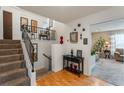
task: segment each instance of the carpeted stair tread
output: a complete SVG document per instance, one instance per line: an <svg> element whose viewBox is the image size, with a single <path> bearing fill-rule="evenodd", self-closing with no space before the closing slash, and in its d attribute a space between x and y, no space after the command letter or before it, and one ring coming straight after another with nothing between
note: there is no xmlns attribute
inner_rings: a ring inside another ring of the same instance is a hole
<svg viewBox="0 0 124 93"><path fill-rule="evenodd" d="M18 56L23 55L21 54L15 54L11 55L7 55L1 56L0 57L7 57Z"/></svg>
<svg viewBox="0 0 124 93"><path fill-rule="evenodd" d="M3 76L9 75L20 72L25 72L27 70L23 68L18 68L20 69L11 70L0 74L0 77Z"/></svg>
<svg viewBox="0 0 124 93"><path fill-rule="evenodd" d="M22 54L22 49L20 48L16 49L0 49L0 56L9 55L18 54Z"/></svg>
<svg viewBox="0 0 124 93"><path fill-rule="evenodd" d="M20 43L20 40L0 40L0 44L15 44Z"/></svg>
<svg viewBox="0 0 124 93"><path fill-rule="evenodd" d="M0 49L16 49L21 48L21 44L0 44Z"/></svg>
<svg viewBox="0 0 124 93"><path fill-rule="evenodd" d="M23 56L23 54L14 54L12 55L8 55L0 56L0 63L10 62L20 60L22 60Z"/></svg>
<svg viewBox="0 0 124 93"><path fill-rule="evenodd" d="M24 60L18 60L20 61L15 61L7 63L1 63L0 66L0 73L11 70L19 68L24 66Z"/></svg>
<svg viewBox="0 0 124 93"><path fill-rule="evenodd" d="M0 49L0 51L6 51L13 50L17 50L21 49L22 51L22 48L17 48L19 49Z"/></svg>
<svg viewBox="0 0 124 93"><path fill-rule="evenodd" d="M25 77L18 78L4 83L0 85L3 86L29 86L30 85L30 81L28 77L25 76Z"/></svg>
<svg viewBox="0 0 124 93"><path fill-rule="evenodd" d="M2 63L1 62L0 67L5 66L12 65L10 64L22 63L24 60L20 61L15 61L8 63Z"/></svg>
<svg viewBox="0 0 124 93"><path fill-rule="evenodd" d="M24 68L18 68L20 69L16 69L5 72L4 73L0 73L0 84L3 83L5 83L6 82L17 78L26 76L26 69Z"/></svg>

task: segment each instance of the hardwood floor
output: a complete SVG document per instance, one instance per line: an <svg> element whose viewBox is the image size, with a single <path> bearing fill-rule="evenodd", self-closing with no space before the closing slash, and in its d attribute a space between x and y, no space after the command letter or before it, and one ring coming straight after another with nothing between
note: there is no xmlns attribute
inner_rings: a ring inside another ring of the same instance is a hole
<svg viewBox="0 0 124 93"><path fill-rule="evenodd" d="M37 85L40 86L109 86L112 85L104 81L91 76L90 77L83 75L80 76L82 77L79 77L76 75L69 72L65 70L61 71L55 73L51 73L46 75L42 77L38 80L37 81Z"/></svg>

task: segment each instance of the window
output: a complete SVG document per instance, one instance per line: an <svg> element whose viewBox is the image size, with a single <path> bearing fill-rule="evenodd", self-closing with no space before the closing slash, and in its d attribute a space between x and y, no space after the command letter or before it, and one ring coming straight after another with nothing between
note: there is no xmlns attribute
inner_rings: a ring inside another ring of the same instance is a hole
<svg viewBox="0 0 124 93"><path fill-rule="evenodd" d="M111 51L113 55L114 53L116 48L124 48L124 31L120 31L116 32L115 31L111 33Z"/></svg>

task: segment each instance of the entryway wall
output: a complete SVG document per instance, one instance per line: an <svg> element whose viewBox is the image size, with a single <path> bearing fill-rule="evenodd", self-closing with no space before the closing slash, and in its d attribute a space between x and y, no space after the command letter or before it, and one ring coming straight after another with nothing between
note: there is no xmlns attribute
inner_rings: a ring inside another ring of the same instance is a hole
<svg viewBox="0 0 124 93"><path fill-rule="evenodd" d="M38 25L36 26L41 27L48 27L49 23L48 25L49 20L48 20L49 18L44 17L34 13L21 9L17 7L3 6L1 6L0 9L0 39L3 39L3 10L7 11L12 12L13 16L12 15L13 27L12 25L13 31L13 39L15 40L19 40L23 39L21 37L22 35L20 29L20 17L24 17L28 18L29 25L31 24L31 20L36 20L38 21ZM44 59L43 56L41 56L44 50L45 50L46 54L50 55L49 54L50 52L48 51L51 51L51 48L50 48L52 44L57 43L59 42L59 38L64 32L63 33L64 25L65 24L55 21L54 22L54 27L53 27L57 32L56 36L57 40L55 41L41 41L38 48L39 48L39 53L38 51L39 55L38 53L39 59L37 63L36 61L35 68L39 69L43 67L45 67L46 64L44 63L48 61L45 57Z"/></svg>

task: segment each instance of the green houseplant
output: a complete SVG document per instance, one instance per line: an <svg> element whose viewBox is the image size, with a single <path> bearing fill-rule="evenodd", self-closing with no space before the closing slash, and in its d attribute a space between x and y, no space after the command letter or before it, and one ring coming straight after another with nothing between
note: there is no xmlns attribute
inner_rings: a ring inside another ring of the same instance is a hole
<svg viewBox="0 0 124 93"><path fill-rule="evenodd" d="M95 55L96 52L95 49L92 49L91 52L91 56Z"/></svg>
<svg viewBox="0 0 124 93"><path fill-rule="evenodd" d="M101 52L103 47L104 47L105 41L101 36L95 43L93 46L92 50L91 51L91 55L95 55L96 52Z"/></svg>

